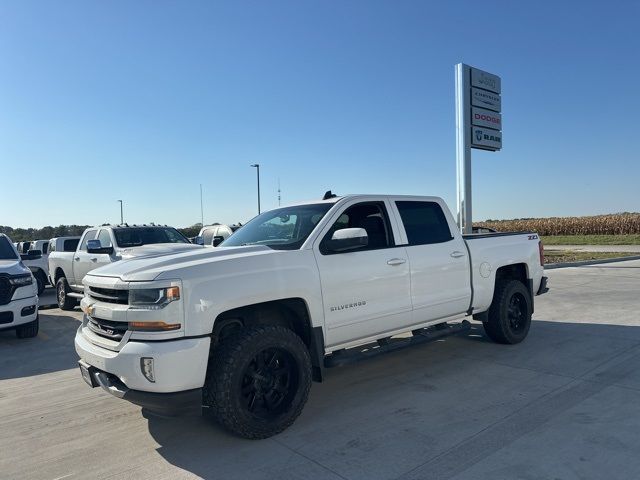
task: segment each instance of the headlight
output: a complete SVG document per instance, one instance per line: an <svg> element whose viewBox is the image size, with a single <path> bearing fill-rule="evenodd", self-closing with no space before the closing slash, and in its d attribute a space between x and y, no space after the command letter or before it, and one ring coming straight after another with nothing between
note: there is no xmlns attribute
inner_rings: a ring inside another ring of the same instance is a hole
<svg viewBox="0 0 640 480"><path fill-rule="evenodd" d="M147 309L159 309L164 308L167 304L180 299L180 292L179 287L175 286L170 287L147 289L130 289L128 302L130 306Z"/></svg>
<svg viewBox="0 0 640 480"><path fill-rule="evenodd" d="M16 287L21 287L25 286L30 285L33 283L33 278L31 273L27 274L25 274L14 276L9 277L9 280L10 284Z"/></svg>

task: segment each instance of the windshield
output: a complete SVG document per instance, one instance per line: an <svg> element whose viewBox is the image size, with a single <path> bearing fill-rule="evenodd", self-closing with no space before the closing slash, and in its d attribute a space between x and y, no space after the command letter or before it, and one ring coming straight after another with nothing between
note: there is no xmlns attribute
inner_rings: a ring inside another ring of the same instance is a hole
<svg viewBox="0 0 640 480"><path fill-rule="evenodd" d="M114 228L113 230L117 245L122 248L139 246L151 244L166 243L190 243L186 237L179 233L176 229L169 227L126 227L124 228Z"/></svg>
<svg viewBox="0 0 640 480"><path fill-rule="evenodd" d="M0 260L17 260L18 257L13 247L6 237L0 237Z"/></svg>
<svg viewBox="0 0 640 480"><path fill-rule="evenodd" d="M274 249L287 250L299 249L318 223L333 205L333 203L323 203L286 207L269 211L257 216L237 231L220 245L224 247L250 245L264 245Z"/></svg>

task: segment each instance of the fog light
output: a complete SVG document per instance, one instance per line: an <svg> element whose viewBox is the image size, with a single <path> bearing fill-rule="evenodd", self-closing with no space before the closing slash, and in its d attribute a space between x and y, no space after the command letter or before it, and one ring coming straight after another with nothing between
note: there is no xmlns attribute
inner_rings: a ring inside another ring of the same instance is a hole
<svg viewBox="0 0 640 480"><path fill-rule="evenodd" d="M155 384L154 365L154 359L151 357L142 357L140 361L141 370L146 379L151 382Z"/></svg>
<svg viewBox="0 0 640 480"><path fill-rule="evenodd" d="M22 308L21 312L21 316L27 316L31 315L35 313L36 307L37 306L34 305L30 306Z"/></svg>

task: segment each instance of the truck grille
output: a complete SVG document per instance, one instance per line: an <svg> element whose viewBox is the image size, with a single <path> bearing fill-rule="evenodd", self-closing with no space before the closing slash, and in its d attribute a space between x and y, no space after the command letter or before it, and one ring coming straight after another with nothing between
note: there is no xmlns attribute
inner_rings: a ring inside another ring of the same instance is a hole
<svg viewBox="0 0 640 480"><path fill-rule="evenodd" d="M14 292L14 288L11 284L6 276L0 276L0 305L5 305L9 303L12 297Z"/></svg>
<svg viewBox="0 0 640 480"><path fill-rule="evenodd" d="M90 286L88 291L89 296L99 301L118 304L128 304L128 290L118 289L101 288L97 287Z"/></svg>
<svg viewBox="0 0 640 480"><path fill-rule="evenodd" d="M92 317L88 317L88 328L97 335L115 341L121 341L128 328L128 323L124 322L115 322Z"/></svg>

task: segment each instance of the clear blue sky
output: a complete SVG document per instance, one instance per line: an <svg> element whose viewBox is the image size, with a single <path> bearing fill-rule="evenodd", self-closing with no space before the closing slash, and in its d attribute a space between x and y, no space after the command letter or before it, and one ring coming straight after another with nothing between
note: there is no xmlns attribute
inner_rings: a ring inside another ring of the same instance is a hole
<svg viewBox="0 0 640 480"><path fill-rule="evenodd" d="M454 65L461 61L502 76L504 148L500 153L473 151L474 219L587 214L640 210L640 67L639 2L551 2L303 1L10 1L0 0L0 224L16 227L113 222L119 220L118 198L125 200L125 220L134 223L155 221L184 227L200 220L199 183L204 185L205 223L246 221L256 213L255 162L261 163L263 209L277 206L277 182L280 177L283 203L319 197L329 188L338 193L387 193L439 195L455 207Z"/></svg>

